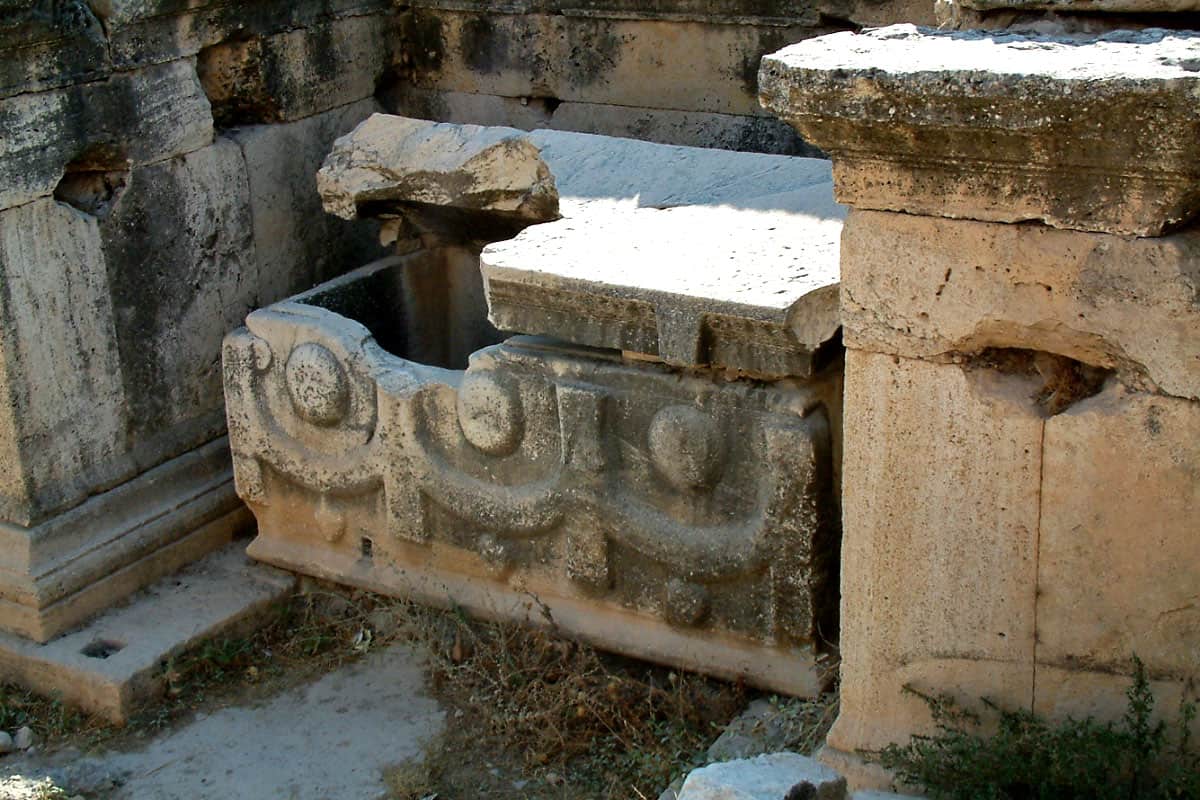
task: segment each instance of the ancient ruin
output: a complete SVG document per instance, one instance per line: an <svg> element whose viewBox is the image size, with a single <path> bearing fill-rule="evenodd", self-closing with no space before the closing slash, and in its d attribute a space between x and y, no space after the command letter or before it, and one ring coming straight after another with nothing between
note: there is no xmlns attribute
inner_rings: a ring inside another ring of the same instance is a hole
<svg viewBox="0 0 1200 800"><path fill-rule="evenodd" d="M164 664L201 638L251 626L302 577L538 627L615 652L789 696L839 692L839 714L815 762L794 753L722 762L677 782L663 798L782 797L805 783L821 798L898 787L870 754L933 729L924 694L995 701L1050 718L1119 719L1135 654L1162 710L1195 696L1200 675L1200 266L1196 3L1161 0L765 0L517 0L167 2L0 0L0 686L18 682L119 722L165 688Z"/></svg>

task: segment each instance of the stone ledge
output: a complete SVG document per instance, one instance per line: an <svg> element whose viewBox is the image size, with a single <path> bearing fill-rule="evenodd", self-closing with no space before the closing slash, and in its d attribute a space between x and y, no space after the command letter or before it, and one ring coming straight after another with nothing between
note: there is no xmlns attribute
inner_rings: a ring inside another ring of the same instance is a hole
<svg viewBox="0 0 1200 800"><path fill-rule="evenodd" d="M1119 32L1091 38L1059 38L1031 35L945 32L900 25L860 33L840 33L800 42L763 59L760 75L760 100L768 108L833 157L838 199L856 207L1005 222L1040 220L1057 227L1137 235L1159 235L1200 211L1200 112L1194 99L1200 90L1200 35L1165 31Z"/></svg>
<svg viewBox="0 0 1200 800"><path fill-rule="evenodd" d="M267 567L249 564L239 544L234 544L149 587L125 605L107 612L80 629L40 645L9 634L0 633L0 661L5 677L44 693L58 693L64 701L120 724L126 721L136 705L158 694L164 686L162 663L195 642L222 633L233 635L238 628L253 625L273 603L285 598L293 588L294 577Z"/></svg>

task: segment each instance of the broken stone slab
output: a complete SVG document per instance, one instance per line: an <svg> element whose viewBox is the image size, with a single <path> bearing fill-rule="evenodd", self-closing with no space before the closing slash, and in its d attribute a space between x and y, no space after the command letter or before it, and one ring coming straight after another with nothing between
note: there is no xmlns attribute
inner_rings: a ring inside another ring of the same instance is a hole
<svg viewBox="0 0 1200 800"><path fill-rule="evenodd" d="M838 199L855 207L1005 222L1040 220L1057 227L1154 237L1190 219L1200 207L1200 109L1194 99L1200 88L1200 34L1157 30L1121 31L1092 38L942 31L899 25L858 33L840 33L804 41L764 58L760 74L761 102L833 157Z"/></svg>
<svg viewBox="0 0 1200 800"><path fill-rule="evenodd" d="M191 63L177 62L138 71L113 75L104 80L45 92L20 94L0 100L0 129L5 132L0 144L0 209L21 205L52 194L71 162L84 169L106 164L110 169L123 169L159 161L203 148L214 141L210 106Z"/></svg>
<svg viewBox="0 0 1200 800"><path fill-rule="evenodd" d="M847 795L847 781L832 769L811 758L788 752L780 752L744 759L716 763L691 771L678 794L678 800L791 800L795 798L811 798L815 800L844 800Z"/></svg>
<svg viewBox="0 0 1200 800"><path fill-rule="evenodd" d="M259 535L249 550L255 558L312 575L438 604L452 603L487 617L547 624L618 652L733 678L787 693L811 695L825 684L817 647L819 619L829 619L834 599L831 533L824 524L832 466L826 406L836 402L836 381L766 384L683 375L662 365L626 362L617 355L522 338L474 353L465 372L420 365L382 349L354 306L374 299L349 277L337 282L342 301L321 291L250 314L246 329L230 334L225 347L226 394L238 492L259 519ZM403 273L406 258L389 267Z"/></svg>
<svg viewBox="0 0 1200 800"><path fill-rule="evenodd" d="M124 723L137 704L153 698L165 688L164 663L190 645L217 634L237 635L256 623L272 605L288 596L295 582L294 576L248 561L241 546L234 543L145 589L128 604L106 612L81 628L43 644L35 644L15 635L0 633L0 666L6 679L48 693L58 693L65 702L118 723Z"/></svg>
<svg viewBox="0 0 1200 800"><path fill-rule="evenodd" d="M526 229L514 239L485 247L480 260L492 321L499 329L552 336L566 341L651 355L677 366L708 366L766 376L809 375L821 366L816 354L838 331L838 244L844 211L833 201L830 183L821 183L792 194L781 210L691 205L666 209L595 207L580 215Z"/></svg>
<svg viewBox="0 0 1200 800"><path fill-rule="evenodd" d="M1180 397L1200 399L1200 311L1195 302L1197 283L1195 265L1200 258L1200 232L1189 230L1159 238L1131 238L1058 230L1044 226L1003 224L854 210L849 216L841 245L843 254L841 310L846 345L882 353L922 358L951 359L993 348L1018 348L1055 353L1098 367L1116 370L1123 381Z"/></svg>
<svg viewBox="0 0 1200 800"><path fill-rule="evenodd" d="M527 225L558 218L559 206L553 175L526 134L515 129L462 126L375 114L337 141L317 176L317 187L327 211L345 219L378 216L401 216L421 230L454 240L492 240L512 235Z"/></svg>

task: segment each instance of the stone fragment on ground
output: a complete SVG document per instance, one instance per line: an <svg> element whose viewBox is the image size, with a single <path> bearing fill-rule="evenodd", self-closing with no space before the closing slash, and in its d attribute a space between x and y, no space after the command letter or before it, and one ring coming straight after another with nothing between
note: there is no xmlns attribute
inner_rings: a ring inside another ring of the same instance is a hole
<svg viewBox="0 0 1200 800"><path fill-rule="evenodd" d="M4 755L12 752L15 748L13 737L8 732L0 731L0 755Z"/></svg>
<svg viewBox="0 0 1200 800"><path fill-rule="evenodd" d="M708 749L707 756L710 761L716 762L747 758L782 750L798 733L796 721L777 705L761 697L751 702L743 712L729 723L721 734Z"/></svg>
<svg viewBox="0 0 1200 800"><path fill-rule="evenodd" d="M102 793L113 800L261 800L268 797L295 800L354 800L384 796L383 770L395 764L422 756L424 744L442 729L444 714L435 701L425 694L420 657L409 647L397 645L374 653L311 684L291 689L258 706L221 708L155 740L138 752L111 752L52 764L33 755L0 764L13 786L49 782L69 793ZM7 784L0 783L0 797L5 797Z"/></svg>
<svg viewBox="0 0 1200 800"><path fill-rule="evenodd" d="M1200 34L1159 30L1118 31L1095 38L925 30L907 24L858 32L837 33L794 44L763 59L759 82L762 103L833 157L838 199L854 207L1004 222L1040 220L1057 227L1135 235L1156 235L1191 218L1200 208L1200 141L1195 134L1200 118L1195 96L1200 89Z"/></svg>
<svg viewBox="0 0 1200 800"><path fill-rule="evenodd" d="M558 218L558 196L551 172L525 133L508 128L445 124L376 113L335 143L316 179L326 211L346 219L379 216L402 216L421 229L457 239L467 228L472 238L505 238L526 225Z"/></svg>
<svg viewBox="0 0 1200 800"><path fill-rule="evenodd" d="M36 738L33 730L28 726L23 726L16 731L12 739L13 746L18 750L25 751L33 747L36 742Z"/></svg>
<svg viewBox="0 0 1200 800"><path fill-rule="evenodd" d="M782 752L758 756L753 758L716 763L691 771L678 795L678 800L843 800L846 796L846 781L839 774L814 759L788 752Z"/></svg>

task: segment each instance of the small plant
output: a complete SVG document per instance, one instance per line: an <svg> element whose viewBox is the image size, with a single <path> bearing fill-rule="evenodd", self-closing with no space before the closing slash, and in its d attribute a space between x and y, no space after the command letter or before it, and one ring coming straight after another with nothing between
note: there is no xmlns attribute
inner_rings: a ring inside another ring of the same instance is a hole
<svg viewBox="0 0 1200 800"><path fill-rule="evenodd" d="M1200 753L1191 748L1190 727L1196 715L1196 704L1182 701L1173 737L1166 722L1151 720L1155 704L1144 665L1135 656L1133 681L1127 692L1127 710L1119 722L1100 723L1092 718L1051 723L1030 712L1005 710L984 699L988 715L997 717L994 734L984 736L982 714L960 707L947 695L932 697L914 691L929 705L939 732L928 736L916 736L906 745L894 744L871 756L895 773L902 782L923 787L934 800L1200 800Z"/></svg>

